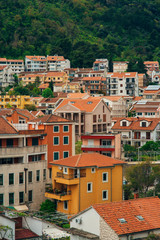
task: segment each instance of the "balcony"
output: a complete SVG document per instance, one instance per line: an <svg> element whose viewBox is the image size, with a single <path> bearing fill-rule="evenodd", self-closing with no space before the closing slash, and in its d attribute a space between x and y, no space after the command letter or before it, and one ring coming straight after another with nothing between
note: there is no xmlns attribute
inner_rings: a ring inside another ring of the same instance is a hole
<svg viewBox="0 0 160 240"><path fill-rule="evenodd" d="M71 200L71 191L63 191L55 189L53 189L50 191L49 192L46 188L45 197L58 200L61 201L66 201Z"/></svg>
<svg viewBox="0 0 160 240"><path fill-rule="evenodd" d="M40 154L42 152L47 152L47 145L41 145L37 146L25 146L27 147L20 146L22 147L18 146L13 146L1 147L0 150L0 156L11 157L20 156L24 156L26 154L31 154L36 153Z"/></svg>
<svg viewBox="0 0 160 240"><path fill-rule="evenodd" d="M79 184L79 176L74 174L65 174L61 172L57 172L56 178L55 179L57 183L59 183L69 185L74 185ZM80 178L85 177L86 177L86 174L85 173L81 173L80 176Z"/></svg>
<svg viewBox="0 0 160 240"><path fill-rule="evenodd" d="M102 151L106 150L113 151L115 150L115 146L113 145L82 145L81 148L82 152L84 149L84 151L88 150L93 151Z"/></svg>

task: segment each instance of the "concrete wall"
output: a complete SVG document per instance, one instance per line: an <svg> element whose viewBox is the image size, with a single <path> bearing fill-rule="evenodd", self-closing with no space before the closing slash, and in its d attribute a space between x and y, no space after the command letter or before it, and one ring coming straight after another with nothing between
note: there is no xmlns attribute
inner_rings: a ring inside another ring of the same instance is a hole
<svg viewBox="0 0 160 240"><path fill-rule="evenodd" d="M0 225L7 226L13 230L9 230L6 232L5 239L10 240L15 240L15 223L14 221L0 215ZM0 239L4 236L5 232L2 232L0 236Z"/></svg>

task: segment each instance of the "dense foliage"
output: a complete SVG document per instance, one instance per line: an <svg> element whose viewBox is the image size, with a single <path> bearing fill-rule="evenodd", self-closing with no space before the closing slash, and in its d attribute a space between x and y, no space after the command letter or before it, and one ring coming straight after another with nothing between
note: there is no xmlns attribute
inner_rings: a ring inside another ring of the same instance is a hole
<svg viewBox="0 0 160 240"><path fill-rule="evenodd" d="M130 60L134 59L153 60L160 60L160 48L159 44L160 32L160 0L111 0L52 0L0 0L0 24L1 28L0 35L0 47L1 57L16 58L22 58L26 55L51 55L58 54L70 59L74 67L80 66L81 67L92 66L92 63L95 58L105 57L111 60Z"/></svg>

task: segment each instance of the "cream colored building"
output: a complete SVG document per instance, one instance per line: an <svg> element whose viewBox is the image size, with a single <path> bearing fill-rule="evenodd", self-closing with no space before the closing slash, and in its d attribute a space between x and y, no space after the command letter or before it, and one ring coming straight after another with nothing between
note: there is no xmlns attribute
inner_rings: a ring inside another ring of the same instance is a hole
<svg viewBox="0 0 160 240"><path fill-rule="evenodd" d="M126 61L114 61L113 64L113 72L126 72L128 67L128 62Z"/></svg>

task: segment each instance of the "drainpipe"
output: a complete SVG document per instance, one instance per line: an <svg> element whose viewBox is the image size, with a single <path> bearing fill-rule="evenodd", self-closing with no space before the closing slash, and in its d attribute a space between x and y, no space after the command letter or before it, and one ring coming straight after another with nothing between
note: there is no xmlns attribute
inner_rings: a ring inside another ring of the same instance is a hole
<svg viewBox="0 0 160 240"><path fill-rule="evenodd" d="M112 201L112 167L111 169L111 203Z"/></svg>
<svg viewBox="0 0 160 240"><path fill-rule="evenodd" d="M25 200L26 200L27 186L27 174L28 168L24 168L25 176Z"/></svg>
<svg viewBox="0 0 160 240"><path fill-rule="evenodd" d="M79 213L80 211L80 169L78 169L79 171Z"/></svg>

